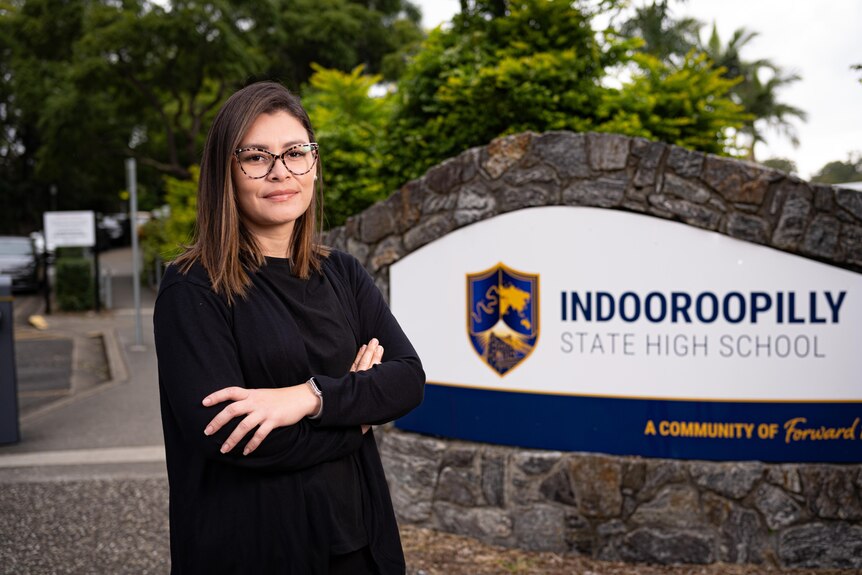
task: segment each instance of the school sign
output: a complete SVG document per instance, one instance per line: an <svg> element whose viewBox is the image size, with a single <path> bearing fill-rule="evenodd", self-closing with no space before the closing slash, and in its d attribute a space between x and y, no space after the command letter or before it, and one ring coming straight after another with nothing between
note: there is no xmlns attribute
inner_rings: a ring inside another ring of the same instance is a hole
<svg viewBox="0 0 862 575"><path fill-rule="evenodd" d="M808 182L764 167L620 135L554 132L511 135L443 162L330 233L327 242L354 254L374 277L421 356L428 378L424 405L396 422L396 427L429 435L532 448L689 459L862 462L862 193Z"/></svg>
<svg viewBox="0 0 862 575"><path fill-rule="evenodd" d="M428 380L424 405L397 423L403 429L463 439L549 449L694 459L753 459L769 461L862 461L862 275L687 225L636 214L585 207L553 206L514 211L459 229L421 248L390 266L391 306L422 357Z"/></svg>

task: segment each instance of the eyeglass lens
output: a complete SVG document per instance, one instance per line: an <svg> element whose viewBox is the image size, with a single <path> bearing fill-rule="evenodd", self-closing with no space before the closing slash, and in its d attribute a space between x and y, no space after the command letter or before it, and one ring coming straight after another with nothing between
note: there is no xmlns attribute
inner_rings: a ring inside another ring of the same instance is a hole
<svg viewBox="0 0 862 575"><path fill-rule="evenodd" d="M290 148L279 156L266 150L251 148L237 150L237 158L244 173L250 177L255 178L264 177L270 173L277 159L282 159L288 170L295 175L302 175L310 171L316 159L316 146L309 144L299 144Z"/></svg>

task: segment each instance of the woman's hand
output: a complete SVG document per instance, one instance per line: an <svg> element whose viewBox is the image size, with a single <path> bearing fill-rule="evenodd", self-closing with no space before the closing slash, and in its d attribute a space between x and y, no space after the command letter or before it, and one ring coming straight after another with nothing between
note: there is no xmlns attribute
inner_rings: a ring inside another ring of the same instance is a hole
<svg viewBox="0 0 862 575"><path fill-rule="evenodd" d="M252 429L259 427L243 450L243 455L247 455L255 450L274 428L293 425L305 417L317 413L320 406L319 399L311 388L309 383L303 385L273 389L250 389L239 387L228 387L208 395L203 401L204 406L215 405L227 401L233 402L222 410L207 426L204 433L211 436L234 418L245 416L221 447L221 452L226 453L233 449ZM366 370L377 364L381 363L384 350L375 337L360 348L350 370L352 372ZM370 430L370 425L362 425L361 429L363 434Z"/></svg>
<svg viewBox="0 0 862 575"><path fill-rule="evenodd" d="M240 387L228 387L208 395L203 401L204 406L215 405L227 401L233 402L222 410L207 426L204 432L207 436L214 434L232 419L245 416L221 447L221 452L226 453L235 447L244 436L256 427L259 427L244 449L243 455L247 455L256 449L274 428L292 425L309 415L315 414L319 406L319 399L310 388L310 383L301 385L274 389L248 389Z"/></svg>
<svg viewBox="0 0 862 575"><path fill-rule="evenodd" d="M352 372L367 370L374 365L381 363L384 350L376 338L372 338L369 343L362 346L359 350L350 370ZM364 435L371 427L370 425L362 425L360 429Z"/></svg>
<svg viewBox="0 0 862 575"><path fill-rule="evenodd" d="M384 350L376 338L372 338L369 343L362 346L359 350L350 370L351 372L362 371L369 369L374 365L381 363Z"/></svg>

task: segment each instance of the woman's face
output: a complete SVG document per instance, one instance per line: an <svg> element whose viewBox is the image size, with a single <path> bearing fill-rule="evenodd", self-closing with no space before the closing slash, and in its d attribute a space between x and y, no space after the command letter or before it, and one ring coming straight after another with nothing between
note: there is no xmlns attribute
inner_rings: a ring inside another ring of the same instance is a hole
<svg viewBox="0 0 862 575"><path fill-rule="evenodd" d="M296 220L307 211L313 197L316 165L305 174L297 175L288 170L282 160L276 159L271 171L264 177L252 179L243 170L238 159L234 156L232 171L239 209L252 234L264 245L290 237ZM309 143L309 135L298 119L284 111L280 111L270 114L263 114L258 117L241 140L240 149L255 148L279 155L297 144ZM251 167L254 162L266 164L271 156L263 152L249 156L246 152L247 171L257 176ZM288 158L287 162L295 172L302 172Z"/></svg>

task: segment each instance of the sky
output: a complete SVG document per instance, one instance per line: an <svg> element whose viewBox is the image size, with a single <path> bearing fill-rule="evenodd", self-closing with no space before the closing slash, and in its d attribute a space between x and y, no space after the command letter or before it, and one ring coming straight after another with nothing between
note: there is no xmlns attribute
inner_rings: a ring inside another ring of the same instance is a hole
<svg viewBox="0 0 862 575"><path fill-rule="evenodd" d="M787 158L795 162L800 176L809 180L825 163L832 161L847 161L850 152L862 153L862 72L849 69L852 64L862 64L862 0L690 0L671 4L674 17L691 16L705 23L702 34L705 40L715 21L720 38L726 42L737 28L743 27L760 34L742 50L742 57L748 60L767 58L786 71L798 73L803 78L779 92L780 100L808 113L807 123L792 119L801 145L794 147L786 136L771 131L766 132L767 143L757 145L756 155L759 160L775 157ZM423 27L432 28L450 19L460 8L459 0L411 0L423 10Z"/></svg>

